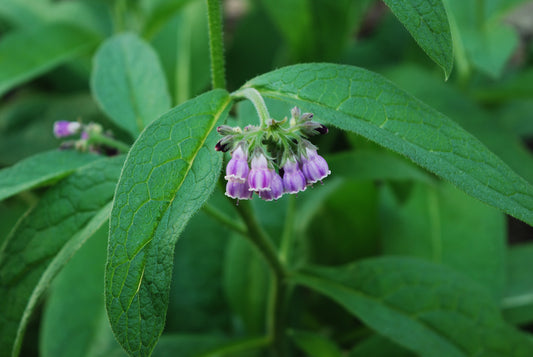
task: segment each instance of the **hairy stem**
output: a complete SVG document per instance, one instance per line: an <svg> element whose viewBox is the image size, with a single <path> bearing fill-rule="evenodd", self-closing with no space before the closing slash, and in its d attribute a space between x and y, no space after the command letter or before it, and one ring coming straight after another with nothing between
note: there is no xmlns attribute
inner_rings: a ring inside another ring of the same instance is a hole
<svg viewBox="0 0 533 357"><path fill-rule="evenodd" d="M267 120L271 118L267 107L261 94L254 88L245 88L235 92L230 95L236 99L241 98L245 98L251 101L255 108L258 114L260 121L260 126L265 127Z"/></svg>
<svg viewBox="0 0 533 357"><path fill-rule="evenodd" d="M242 235L246 235L248 231L244 225L240 222L235 222L235 220L224 213L215 207L209 204L205 204L202 208L203 211L210 216L228 228Z"/></svg>
<svg viewBox="0 0 533 357"><path fill-rule="evenodd" d="M221 3L220 0L207 0L208 16L208 26L210 50L212 81L212 85L213 89L220 88L224 89L226 87L225 72L224 47L223 42L222 15Z"/></svg>

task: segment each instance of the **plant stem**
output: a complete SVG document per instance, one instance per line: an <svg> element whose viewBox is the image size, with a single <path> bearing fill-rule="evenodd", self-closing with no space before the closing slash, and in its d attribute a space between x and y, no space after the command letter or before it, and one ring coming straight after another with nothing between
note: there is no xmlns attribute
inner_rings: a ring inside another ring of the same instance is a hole
<svg viewBox="0 0 533 357"><path fill-rule="evenodd" d="M272 270L276 278L284 279L286 275L285 269L281 264L277 256L276 250L271 241L259 224L249 202L244 201L240 201L236 208L237 211L245 223L247 228L247 233L246 235L259 250Z"/></svg>
<svg viewBox="0 0 533 357"><path fill-rule="evenodd" d="M265 127L268 119L270 119L270 115L267 107L261 94L254 88L245 88L235 92L231 94L232 97L237 98L246 98L252 102L258 114L260 121L260 127Z"/></svg>
<svg viewBox="0 0 533 357"><path fill-rule="evenodd" d="M278 258L276 250L271 241L259 224L255 216L251 210L251 205L245 201L238 204L237 209L247 227L247 236L258 249L270 267L273 273L273 277L271 285L270 296L267 314L267 329L273 348L273 355L281 357L286 355L286 351L284 335L285 327L285 313L284 309L286 294L286 272L284 267Z"/></svg>
<svg viewBox="0 0 533 357"><path fill-rule="evenodd" d="M89 143L94 143L103 144L109 147L115 148L120 151L124 153L128 152L130 148L130 146L122 142L104 135L93 133L91 133L90 136Z"/></svg>
<svg viewBox="0 0 533 357"><path fill-rule="evenodd" d="M240 222L235 222L235 220L225 214L215 207L209 204L205 204L202 208L204 212L228 228L242 235L246 235L248 231L244 225Z"/></svg>
<svg viewBox="0 0 533 357"><path fill-rule="evenodd" d="M210 49L212 84L213 89L220 88L224 89L226 87L225 72L224 49L223 40L222 17L222 12L220 0L207 0L208 18L208 26Z"/></svg>

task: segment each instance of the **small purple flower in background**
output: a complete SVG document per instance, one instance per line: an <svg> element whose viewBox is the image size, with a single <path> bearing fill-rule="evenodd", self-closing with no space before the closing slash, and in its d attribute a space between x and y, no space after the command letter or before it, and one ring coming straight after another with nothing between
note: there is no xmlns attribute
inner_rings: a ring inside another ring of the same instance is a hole
<svg viewBox="0 0 533 357"><path fill-rule="evenodd" d="M272 177L270 186L271 190L269 191L259 191L259 197L266 201L270 201L279 199L283 195L284 191L283 182L281 177L274 169L270 169L271 171Z"/></svg>
<svg viewBox="0 0 533 357"><path fill-rule="evenodd" d="M249 169L247 160L248 158L244 149L243 151L242 145L238 145L236 149L232 153L232 158L228 163L226 169L226 174L225 179L229 181L240 182L242 183L246 181L249 173Z"/></svg>
<svg viewBox="0 0 533 357"><path fill-rule="evenodd" d="M303 173L308 184L312 184L323 179L328 176L331 172L325 159L317 153L317 150L312 148L307 147L306 150L307 159L303 154L301 157L301 169Z"/></svg>
<svg viewBox="0 0 533 357"><path fill-rule="evenodd" d="M300 168L295 156L293 156L288 159L283 167L284 174L283 175L283 185L286 193L296 193L300 191L305 191L307 184L306 179Z"/></svg>
<svg viewBox="0 0 533 357"><path fill-rule="evenodd" d="M81 124L79 122L63 121L55 121L54 124L53 132L56 138L57 137L58 138L70 136L77 133L81 128Z"/></svg>
<svg viewBox="0 0 533 357"><path fill-rule="evenodd" d="M249 190L258 192L263 191L270 191L271 189L272 173L268 166L268 161L265 155L260 152L256 152L253 156L251 162L251 169L249 172L248 178Z"/></svg>
<svg viewBox="0 0 533 357"><path fill-rule="evenodd" d="M248 182L244 182L228 181L226 186L226 190L225 195L231 198L241 200L248 200L252 198L253 192L249 190Z"/></svg>

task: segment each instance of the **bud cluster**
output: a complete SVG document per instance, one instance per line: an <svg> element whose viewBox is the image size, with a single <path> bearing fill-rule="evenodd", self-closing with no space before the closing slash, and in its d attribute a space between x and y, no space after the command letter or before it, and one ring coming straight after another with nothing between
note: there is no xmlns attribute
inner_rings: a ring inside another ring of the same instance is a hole
<svg viewBox="0 0 533 357"><path fill-rule="evenodd" d="M78 134L80 135L78 140L66 141L61 144L61 149L71 149L73 148L80 151L88 151L96 153L103 153L107 155L112 155L117 153L112 150L110 152L109 148L98 145L90 140L91 138L103 136L111 137L113 135L109 132L103 133L102 125L95 123L84 124L79 121L67 121L63 120L54 122L53 133L56 138L67 138Z"/></svg>
<svg viewBox="0 0 533 357"><path fill-rule="evenodd" d="M223 137L216 145L216 151L231 152L231 158L227 165L225 179L227 180L226 195L235 199L246 200L252 198L255 191L261 199L268 201L276 200L286 193L294 194L301 191L305 191L307 187L325 178L331 173L326 160L317 153L317 149L307 138L315 135L326 134L328 130L324 125L312 121L313 114L309 113L301 114L300 109L296 107L291 110L292 115L289 121L286 117L281 121L270 119L262 126L231 127L226 125L221 126L216 129Z"/></svg>

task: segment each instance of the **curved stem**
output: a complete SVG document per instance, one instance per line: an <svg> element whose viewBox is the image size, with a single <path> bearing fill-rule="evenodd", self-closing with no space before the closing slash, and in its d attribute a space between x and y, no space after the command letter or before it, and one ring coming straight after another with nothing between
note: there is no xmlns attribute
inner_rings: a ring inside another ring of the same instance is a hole
<svg viewBox="0 0 533 357"><path fill-rule="evenodd" d="M212 85L213 89L220 88L224 89L226 87L225 72L224 47L223 42L222 16L222 12L220 0L207 0L208 20L208 26L210 50L212 81Z"/></svg>
<svg viewBox="0 0 533 357"><path fill-rule="evenodd" d="M247 231L247 236L258 249L274 273L275 277L279 279L284 279L286 275L285 269L282 265L278 258L276 250L271 241L259 224L255 216L252 212L250 203L245 201L240 201L236 207L237 211L242 218L246 225Z"/></svg>
<svg viewBox="0 0 533 357"><path fill-rule="evenodd" d="M254 88L245 88L237 91L230 95L234 98L246 98L252 102L258 114L260 121L260 127L265 127L267 120L271 118L263 98L259 92Z"/></svg>
<svg viewBox="0 0 533 357"><path fill-rule="evenodd" d="M104 135L93 133L91 133L90 136L89 143L94 143L103 144L109 147L115 148L121 152L126 153L130 150L130 146L122 142Z"/></svg>

